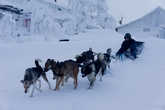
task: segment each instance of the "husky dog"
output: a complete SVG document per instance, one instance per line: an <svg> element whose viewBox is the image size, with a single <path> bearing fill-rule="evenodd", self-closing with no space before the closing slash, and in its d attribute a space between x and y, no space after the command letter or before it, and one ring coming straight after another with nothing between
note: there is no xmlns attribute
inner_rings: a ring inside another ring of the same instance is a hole
<svg viewBox="0 0 165 110"><path fill-rule="evenodd" d="M34 96L33 95L34 90L36 89L40 91L41 93L41 88L40 90L41 86L41 81L39 80L40 76L42 76L44 80L48 83L49 88L51 89L50 83L49 82L47 78L45 73L42 68L39 64L39 60L35 60L35 63L36 67L29 68L25 70L25 72L24 79L22 80L21 81L22 84L23 82L25 93L27 93L29 88L30 88L31 84L33 87L33 89L32 89L30 97ZM36 87L37 81L39 82L39 88Z"/></svg>
<svg viewBox="0 0 165 110"><path fill-rule="evenodd" d="M112 59L116 59L115 58L111 53L112 53L112 49L110 48L109 47L106 51L106 53L101 53L97 54L97 59L101 60L99 61L101 62L105 64L106 64L106 69L107 67L110 68L110 64Z"/></svg>
<svg viewBox="0 0 165 110"><path fill-rule="evenodd" d="M100 81L102 81L102 77L104 74L106 67L107 66L98 59L97 60L88 64L82 66L81 70L82 76L83 77L87 76L88 79L90 83L89 89L93 88L95 80L96 80L96 77L99 73L100 78Z"/></svg>
<svg viewBox="0 0 165 110"><path fill-rule="evenodd" d="M48 59L45 64L45 68L44 71L46 72L50 70L51 69L53 73L53 79L56 79L56 86L54 90L59 90L59 87L62 82L62 87L64 84L64 77L66 82L67 82L68 78L72 77L74 80L74 86L75 90L77 88L77 84L78 76L79 68L78 63L74 62L76 61L71 60L67 60L63 62L57 62L52 59Z"/></svg>
<svg viewBox="0 0 165 110"><path fill-rule="evenodd" d="M115 58L111 53L112 53L112 49L110 48L109 47L106 51L106 53L104 53L104 60L103 61L106 65L106 67L110 68L110 64L112 59L116 59Z"/></svg>
<svg viewBox="0 0 165 110"><path fill-rule="evenodd" d="M104 52L104 60L106 64L107 67L110 68L111 58L112 57L111 52L112 52L111 48L108 48L106 52L105 54Z"/></svg>

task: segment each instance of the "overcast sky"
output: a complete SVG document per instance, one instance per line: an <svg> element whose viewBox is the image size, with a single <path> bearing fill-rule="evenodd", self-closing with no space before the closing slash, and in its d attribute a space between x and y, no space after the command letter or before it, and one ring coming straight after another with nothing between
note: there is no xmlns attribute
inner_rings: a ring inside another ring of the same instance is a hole
<svg viewBox="0 0 165 110"><path fill-rule="evenodd" d="M123 16L124 18L124 23L126 23L136 19L144 15L152 10L158 6L164 7L165 9L165 0L107 0L108 6L109 4L110 12L111 14L118 19Z"/></svg>
<svg viewBox="0 0 165 110"><path fill-rule="evenodd" d="M124 17L124 21L122 22L126 23L134 20L140 17L141 17L147 13L152 11L152 10L158 6L164 7L165 10L165 0L107 0L108 5L110 10L109 12L118 20L122 17ZM61 4L66 5L66 4L68 0L56 0ZM49 1L55 1L53 0L46 0Z"/></svg>

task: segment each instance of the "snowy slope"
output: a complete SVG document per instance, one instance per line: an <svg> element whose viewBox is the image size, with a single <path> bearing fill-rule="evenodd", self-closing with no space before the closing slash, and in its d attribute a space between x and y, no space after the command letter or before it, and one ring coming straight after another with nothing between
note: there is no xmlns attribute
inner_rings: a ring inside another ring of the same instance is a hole
<svg viewBox="0 0 165 110"><path fill-rule="evenodd" d="M47 41L19 43L1 43L0 46L1 53L0 62L1 71L0 72L1 77L0 78L0 110L28 110L33 109L46 110L44 109L50 110L54 109L55 110L59 109L64 110L110 110L108 109L117 110L163 110L165 103L165 92L164 85L165 81L164 78L165 76L163 72L165 63L162 59L164 59L165 53L160 50L165 46L165 41L163 40L152 38L147 38L143 39L138 37L137 40L145 41L145 47L144 52L137 60L133 61L127 60L122 62L118 61L113 61L111 65L111 70L107 70L107 75L103 77L103 82L96 81L95 87L91 90L87 89L88 85L88 81L85 77L84 79L79 76L79 84L77 90L73 90L73 81L70 79L68 83L62 88L58 91L53 91L49 90L47 84L42 81L42 94L35 90L35 97L31 98L24 94L23 88L20 82L24 74L24 70L28 67L34 66L34 58L40 58L44 61L48 58L53 58L60 61L68 59L73 59L75 55L80 53L90 47L92 47L94 51L99 52L105 52L106 49L110 47L113 49L114 54L120 46L123 39L122 36L110 30L94 30L87 33L78 35L75 37L70 37L71 41L67 43L61 43L56 40L51 41ZM53 88L55 85L55 81L52 80L52 72L47 73L47 74Z"/></svg>
<svg viewBox="0 0 165 110"><path fill-rule="evenodd" d="M131 34L135 36L137 35L137 34L145 37L146 36L151 36L158 37L160 36L160 32L159 32L161 27L165 25L165 20L164 22L165 16L165 10L163 8L159 7L156 8L149 13L142 17L134 21L124 25L122 25L118 27L116 28L118 28L118 32L122 33L123 34L127 32L133 33Z"/></svg>

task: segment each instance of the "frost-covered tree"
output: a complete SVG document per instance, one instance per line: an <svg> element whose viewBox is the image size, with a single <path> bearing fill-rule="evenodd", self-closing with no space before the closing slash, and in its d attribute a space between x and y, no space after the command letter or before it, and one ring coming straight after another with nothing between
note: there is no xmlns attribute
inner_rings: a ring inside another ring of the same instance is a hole
<svg viewBox="0 0 165 110"><path fill-rule="evenodd" d="M75 28L78 34L79 31L84 31L85 29L94 28L114 28L115 26L115 21L112 16L108 13L108 8L106 2L106 0L69 0L69 4L68 5L74 17L74 25L77 27Z"/></svg>
<svg viewBox="0 0 165 110"><path fill-rule="evenodd" d="M55 37L62 36L58 34L68 34L72 35L87 31L88 29L109 28L114 28L115 22L115 21L112 16L108 13L108 8L106 2L106 0L69 0L68 3L68 7L61 6L52 2L48 2L47 0L9 0L11 4L19 8L23 8L25 13L26 12L31 12L31 19L30 34L38 34L47 37L51 37L49 36ZM16 28L12 28L11 30L15 29L14 30L15 32Z"/></svg>

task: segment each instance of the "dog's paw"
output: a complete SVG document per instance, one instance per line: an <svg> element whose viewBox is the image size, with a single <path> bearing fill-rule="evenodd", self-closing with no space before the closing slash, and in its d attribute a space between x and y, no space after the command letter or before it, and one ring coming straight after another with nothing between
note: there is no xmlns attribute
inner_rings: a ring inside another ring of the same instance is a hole
<svg viewBox="0 0 165 110"><path fill-rule="evenodd" d="M50 88L48 89L52 90L54 89Z"/></svg>
<svg viewBox="0 0 165 110"><path fill-rule="evenodd" d="M78 87L74 87L74 90L78 89L76 88Z"/></svg>
<svg viewBox="0 0 165 110"><path fill-rule="evenodd" d="M34 96L32 95L28 96L32 98Z"/></svg>
<svg viewBox="0 0 165 110"><path fill-rule="evenodd" d="M50 90L53 90L51 89L53 88L49 87Z"/></svg>
<svg viewBox="0 0 165 110"><path fill-rule="evenodd" d="M55 88L54 91L58 91L59 89L60 88Z"/></svg>
<svg viewBox="0 0 165 110"><path fill-rule="evenodd" d="M88 90L91 90L92 88L93 87L88 87Z"/></svg>
<svg viewBox="0 0 165 110"><path fill-rule="evenodd" d="M93 88L93 86L89 86L88 89L89 90Z"/></svg>

